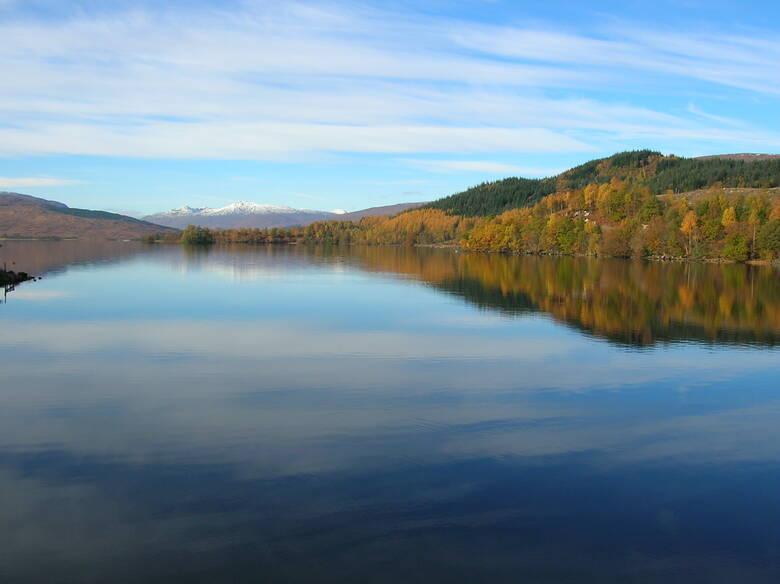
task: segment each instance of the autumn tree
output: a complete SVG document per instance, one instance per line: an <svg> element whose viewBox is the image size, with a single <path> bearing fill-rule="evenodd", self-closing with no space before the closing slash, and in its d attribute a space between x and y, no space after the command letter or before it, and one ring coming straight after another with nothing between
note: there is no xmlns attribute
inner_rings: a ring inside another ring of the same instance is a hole
<svg viewBox="0 0 780 584"><path fill-rule="evenodd" d="M722 226L728 231L737 221L736 212L735 208L732 206L726 208L723 212L721 222Z"/></svg>
<svg viewBox="0 0 780 584"><path fill-rule="evenodd" d="M684 217L681 225L680 230L684 235L686 239L686 243L685 252L688 257L692 254L694 242L698 231L698 219L696 214L693 210L689 210Z"/></svg>

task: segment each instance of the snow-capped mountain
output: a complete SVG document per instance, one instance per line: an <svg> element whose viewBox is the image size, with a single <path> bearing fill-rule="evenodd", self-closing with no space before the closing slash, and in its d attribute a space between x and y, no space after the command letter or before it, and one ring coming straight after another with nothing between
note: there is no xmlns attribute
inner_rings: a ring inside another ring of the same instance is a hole
<svg viewBox="0 0 780 584"><path fill-rule="evenodd" d="M147 216L143 220L170 227L183 228L189 225L196 225L215 228L260 228L283 227L298 225L304 225L317 221L337 218L340 214L332 212L304 209L297 209L285 206L259 204L251 202L239 201L220 208L198 208L186 206Z"/></svg>
<svg viewBox="0 0 780 584"><path fill-rule="evenodd" d="M204 208L196 208L187 206L183 206L178 208L172 209L166 212L162 212L155 215L164 216L171 216L190 215L198 213L204 210Z"/></svg>
<svg viewBox="0 0 780 584"><path fill-rule="evenodd" d="M184 207L204 216L248 215L263 214L315 214L320 215L328 212L305 209L297 209L285 206L270 205L266 205L243 201L239 201L220 208L211 208L193 209L188 207Z"/></svg>

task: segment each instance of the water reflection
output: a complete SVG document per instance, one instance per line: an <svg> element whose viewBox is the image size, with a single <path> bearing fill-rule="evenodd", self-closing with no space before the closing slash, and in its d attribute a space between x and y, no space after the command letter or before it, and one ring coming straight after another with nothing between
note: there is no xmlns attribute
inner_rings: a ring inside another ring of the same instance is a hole
<svg viewBox="0 0 780 584"><path fill-rule="evenodd" d="M431 251L400 250L389 254L386 249L361 247L350 252L366 269L406 274L432 284L438 289L460 296L480 307L512 314L543 312L580 330L621 343L642 346L652 345L658 342L686 340L725 343L753 343L775 346L780 338L780 270L767 266L667 263L577 258L546 258L489 254L459 254Z"/></svg>
<svg viewBox="0 0 780 584"><path fill-rule="evenodd" d="M660 342L688 341L776 346L780 340L780 269L764 266L671 263L575 258L546 258L480 254L459 254L444 250L377 247L329 248L236 246L212 248L185 248L114 243L68 242L13 243L5 253L36 274L61 271L67 267L128 260L142 253L181 272L207 272L238 281L266 279L318 268L337 270L352 266L368 272L402 275L427 283L438 290L461 297L479 307L509 315L544 313L578 330L622 344L648 347Z"/></svg>
<svg viewBox="0 0 780 584"><path fill-rule="evenodd" d="M0 250L0 263L6 262L9 267L14 266L17 271L25 271L36 276L60 273L70 268L100 264L116 263L130 259L137 255L148 251L148 246L124 242L98 240L94 241L73 240L53 241L22 241L10 240L3 241Z"/></svg>
<svg viewBox="0 0 780 584"><path fill-rule="evenodd" d="M120 256L75 254L53 265L52 276L14 291L39 295L10 301L0 313L6 334L0 336L0 581L41 582L311 582L531 581L536 582L775 582L780 574L776 543L780 538L780 439L779 353L773 348L771 271L754 271L752 297L744 287L751 271L737 266L677 266L460 255L442 251L393 249L217 248L192 254L175 246L130 246ZM709 299L716 293L754 304L716 314ZM625 350L624 342L648 342L695 339L695 343L655 344L652 351ZM683 283L693 291L689 302L680 290ZM597 341L583 330L618 343ZM648 329L643 337L624 332ZM656 290L667 280L671 292Z"/></svg>

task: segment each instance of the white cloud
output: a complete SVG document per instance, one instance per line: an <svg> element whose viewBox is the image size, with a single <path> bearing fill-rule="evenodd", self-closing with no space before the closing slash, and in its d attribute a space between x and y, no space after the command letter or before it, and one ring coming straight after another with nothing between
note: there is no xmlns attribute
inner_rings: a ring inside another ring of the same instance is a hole
<svg viewBox="0 0 780 584"><path fill-rule="evenodd" d="M174 7L88 15L82 12L66 20L5 19L0 25L3 43L0 47L0 108L13 123L0 127L0 156L53 153L174 158L228 158L275 160L349 152L404 154L594 151L594 144L607 149L622 141L643 140L673 143L693 140L779 146L780 136L773 130L751 128L715 114L703 116L700 111L661 112L640 104L603 97L604 88L661 85L670 92L693 79L780 96L780 43L770 36L707 36L684 33L651 33L631 26L605 31L604 37L547 30L484 26L473 23L409 18L353 4L244 3L239 12ZM439 165L437 171L461 169Z"/></svg>
<svg viewBox="0 0 780 584"><path fill-rule="evenodd" d="M739 120L723 116L715 115L704 111L698 107L695 103L692 102L688 104L687 111L697 116L725 125L730 125L738 127L743 127L746 125Z"/></svg>
<svg viewBox="0 0 780 584"><path fill-rule="evenodd" d="M608 70L632 70L636 72L649 72L662 77L676 76L702 80L763 93L780 95L780 76L777 71L780 60L780 43L773 34L745 36L696 34L689 31L665 32L624 24L609 30L604 38L552 31L504 27L482 26L465 27L454 32L452 37L455 42L484 54L548 63L554 63L582 68L598 68L604 76ZM642 84L642 76L631 77L631 83ZM654 83L656 78L645 78L644 83Z"/></svg>
<svg viewBox="0 0 780 584"><path fill-rule="evenodd" d="M590 151L591 147L577 139L542 128L451 127L428 125L363 125L309 124L269 122L265 123L225 121L180 124L171 122L161 122L118 129L114 126L79 124L50 125L36 123L24 128L0 128L0 155L54 153L179 158L222 158L280 160L311 152L408 153L419 152L484 152L488 151L529 152Z"/></svg>
<svg viewBox="0 0 780 584"><path fill-rule="evenodd" d="M0 177L0 188L44 187L48 187L67 186L77 184L82 184L82 181L58 178L42 177Z"/></svg>

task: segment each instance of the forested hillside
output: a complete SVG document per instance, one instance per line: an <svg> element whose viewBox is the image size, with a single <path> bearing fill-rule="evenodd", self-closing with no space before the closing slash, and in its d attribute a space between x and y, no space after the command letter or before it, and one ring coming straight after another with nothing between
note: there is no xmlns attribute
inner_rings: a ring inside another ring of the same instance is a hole
<svg viewBox="0 0 780 584"><path fill-rule="evenodd" d="M775 189L728 190L717 187L693 197L670 194L662 196L653 195L647 186L614 179L608 183L598 185L593 183L584 188L549 196L532 207L510 210L494 218L484 218L462 239L463 247L471 250L542 254L587 255L614 257L652 257L709 259L722 258L739 261L760 258L770 260L780 258L780 193Z"/></svg>
<svg viewBox="0 0 780 584"><path fill-rule="evenodd" d="M542 179L508 178L499 181L486 183L473 187L463 192L448 196L428 204L425 208L438 209L455 215L474 216L483 216L501 213L505 210L533 204L542 198L556 192L556 180L551 178Z"/></svg>
<svg viewBox="0 0 780 584"><path fill-rule="evenodd" d="M594 160L566 171L557 176L541 179L509 178L476 186L463 192L448 196L428 204L428 208L439 209L452 214L468 216L483 216L500 214L507 210L535 204L547 195L572 189L580 189L590 184L605 184L616 178L649 187L651 194L662 194L671 191L677 193L694 190L709 186L767 188L780 186L780 158L734 159L724 157L694 158L690 159L673 156L664 156L659 152L648 150L635 151L619 153L607 158Z"/></svg>

